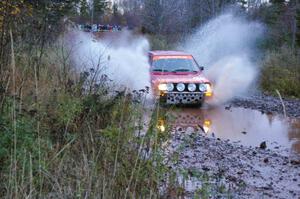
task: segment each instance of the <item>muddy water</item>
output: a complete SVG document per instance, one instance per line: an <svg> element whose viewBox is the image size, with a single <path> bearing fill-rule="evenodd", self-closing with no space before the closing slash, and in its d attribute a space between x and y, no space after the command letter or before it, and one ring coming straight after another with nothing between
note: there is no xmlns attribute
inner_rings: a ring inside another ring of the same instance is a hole
<svg viewBox="0 0 300 199"><path fill-rule="evenodd" d="M219 107L217 108L182 108L169 110L165 110L168 119L160 118L160 122L161 126L168 126L174 129L180 128L184 131L190 129L198 129L210 136L226 140L228 139L233 142L237 142L243 145L257 147L266 140L267 148L279 151L283 153L295 153L300 154L300 119L287 119L281 116L269 114L265 114L258 111L240 108L231 108Z"/></svg>

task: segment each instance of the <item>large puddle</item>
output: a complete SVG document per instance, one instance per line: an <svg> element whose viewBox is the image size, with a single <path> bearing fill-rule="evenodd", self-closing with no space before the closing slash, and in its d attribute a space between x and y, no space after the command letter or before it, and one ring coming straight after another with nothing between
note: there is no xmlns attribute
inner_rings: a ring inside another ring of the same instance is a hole
<svg viewBox="0 0 300 199"><path fill-rule="evenodd" d="M258 111L254 110L239 108L228 108L220 107L218 108L209 109L203 108L178 108L170 110L163 110L164 115L159 118L159 127L163 132L167 126L178 129L180 128L184 131L191 129L199 129L211 136L225 140L228 139L233 142L238 142L242 145L257 147L263 142L266 141L267 147L276 150L283 152L300 154L300 119L288 119L281 116L270 114L264 114Z"/></svg>

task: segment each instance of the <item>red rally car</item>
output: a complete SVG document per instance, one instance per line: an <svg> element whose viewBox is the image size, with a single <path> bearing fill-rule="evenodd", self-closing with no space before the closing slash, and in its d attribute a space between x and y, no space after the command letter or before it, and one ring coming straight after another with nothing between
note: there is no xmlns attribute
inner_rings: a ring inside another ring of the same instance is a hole
<svg viewBox="0 0 300 199"><path fill-rule="evenodd" d="M205 68L199 66L192 55L187 53L176 51L150 51L149 54L151 81L152 90L155 96L159 98L162 103L169 104L195 104L200 105L206 100L213 96L212 86L209 80L203 76L203 69Z"/></svg>

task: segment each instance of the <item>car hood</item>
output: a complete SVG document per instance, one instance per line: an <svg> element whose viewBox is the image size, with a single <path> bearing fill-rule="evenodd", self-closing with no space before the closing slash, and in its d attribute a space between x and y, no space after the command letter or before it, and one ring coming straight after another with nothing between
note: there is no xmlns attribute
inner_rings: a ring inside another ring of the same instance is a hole
<svg viewBox="0 0 300 199"><path fill-rule="evenodd" d="M209 80L202 75L202 73L163 73L159 73L155 72L157 73L151 73L151 79L152 83L156 84L159 83L209 83Z"/></svg>

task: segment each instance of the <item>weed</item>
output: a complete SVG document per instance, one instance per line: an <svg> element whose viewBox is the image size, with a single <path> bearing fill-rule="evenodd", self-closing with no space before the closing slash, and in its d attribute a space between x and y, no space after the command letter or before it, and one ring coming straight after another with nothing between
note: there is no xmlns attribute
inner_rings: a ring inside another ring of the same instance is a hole
<svg viewBox="0 0 300 199"><path fill-rule="evenodd" d="M276 90L279 90L280 93L285 96L300 97L300 61L299 57L290 48L284 47L277 52L269 52L266 57L264 61L260 81L261 79L261 85L262 89L276 95Z"/></svg>

